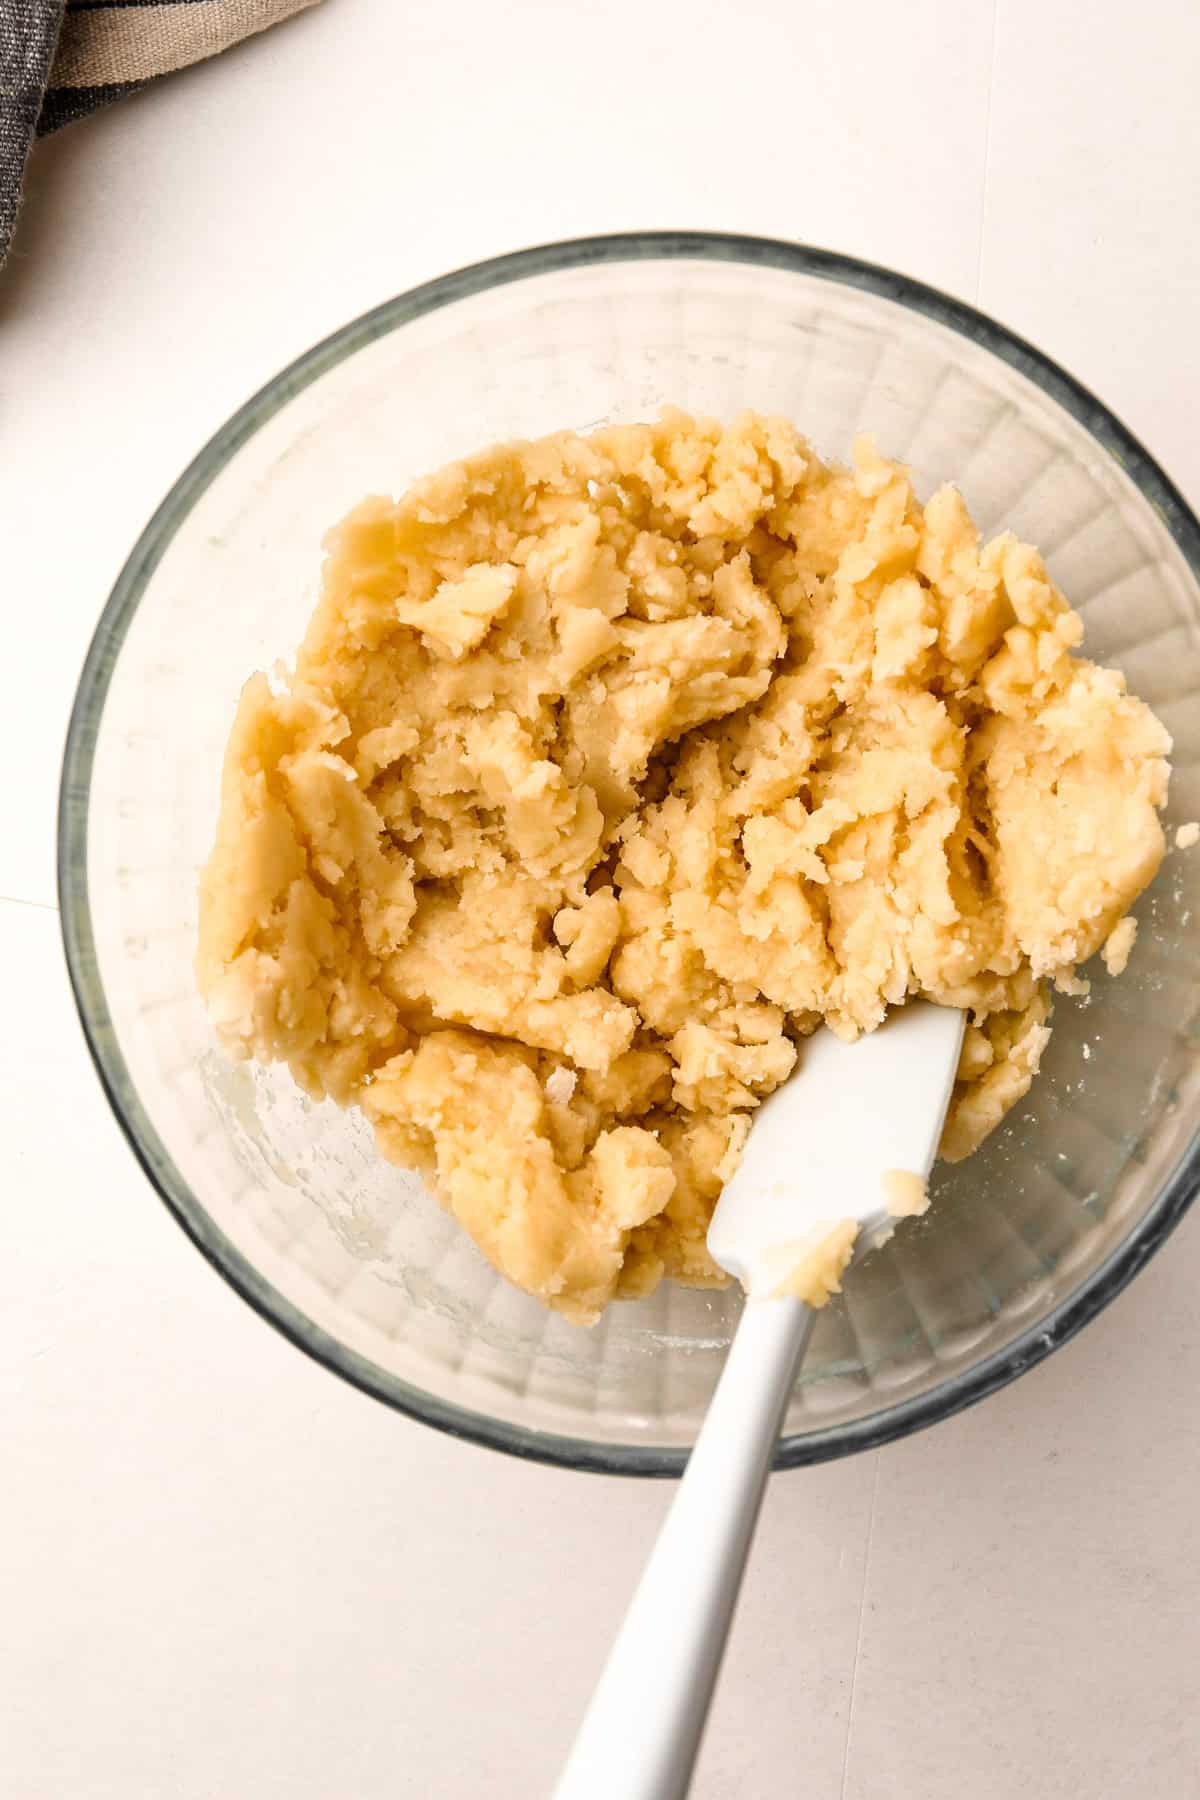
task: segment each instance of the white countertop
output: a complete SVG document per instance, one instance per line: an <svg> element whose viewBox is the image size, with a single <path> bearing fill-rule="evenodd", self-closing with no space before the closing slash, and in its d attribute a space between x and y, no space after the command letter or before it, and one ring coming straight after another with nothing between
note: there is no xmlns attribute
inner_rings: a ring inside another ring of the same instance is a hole
<svg viewBox="0 0 1200 1800"><path fill-rule="evenodd" d="M315 339L391 293L467 261L554 237L640 226L693 225L803 238L898 266L979 304L1044 347L1104 396L1200 502L1196 393L1200 15L1191 1L1082 9L1022 0L874 4L612 0L601 10L534 0L439 7L328 0L322 7L212 63L172 78L40 146L0 299L0 552L10 642L0 731L8 776L0 858L0 927L12 982L0 1044L0 1416L5 1452L0 1501L0 1791L16 1800L519 1800L547 1792L670 1490L522 1465L409 1424L309 1363L251 1314L196 1255L138 1173L91 1075L69 1000L54 915L53 828L58 756L76 674L104 596L139 528L181 466L240 400ZM982 1800L1200 1796L1200 1431L1200 1208L1126 1294L1052 1361L969 1413L879 1453L774 1479L696 1785L699 1800Z"/></svg>

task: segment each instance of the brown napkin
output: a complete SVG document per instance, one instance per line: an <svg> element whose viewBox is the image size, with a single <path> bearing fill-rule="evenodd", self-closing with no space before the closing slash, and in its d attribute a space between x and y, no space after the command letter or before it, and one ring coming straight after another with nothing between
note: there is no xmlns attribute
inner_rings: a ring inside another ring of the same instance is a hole
<svg viewBox="0 0 1200 1800"><path fill-rule="evenodd" d="M7 252L18 207L25 160L35 135L51 131L165 74L201 60L313 4L317 0L64 0L0 0L0 263Z"/></svg>

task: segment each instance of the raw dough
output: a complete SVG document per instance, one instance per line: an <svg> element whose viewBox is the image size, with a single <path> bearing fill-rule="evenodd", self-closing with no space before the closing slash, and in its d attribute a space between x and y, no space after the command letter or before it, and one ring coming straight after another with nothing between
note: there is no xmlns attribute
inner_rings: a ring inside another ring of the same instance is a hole
<svg viewBox="0 0 1200 1800"><path fill-rule="evenodd" d="M1110 975L1115 976L1122 974L1126 968L1136 940L1137 924L1131 916L1119 922L1105 940L1100 954Z"/></svg>
<svg viewBox="0 0 1200 1800"><path fill-rule="evenodd" d="M930 1205L927 1181L915 1171L900 1169L890 1169L883 1172L882 1181L888 1213L897 1218L923 1215Z"/></svg>
<svg viewBox="0 0 1200 1800"><path fill-rule="evenodd" d="M813 1226L802 1236L774 1247L768 1259L768 1284L762 1298L795 1297L814 1307L820 1307L841 1290L841 1278L851 1259L859 1232L858 1219L845 1218L840 1220L827 1220Z"/></svg>
<svg viewBox="0 0 1200 1800"><path fill-rule="evenodd" d="M201 885L199 979L223 1042L234 1055L285 1060L309 1093L363 1106L385 1157L421 1169L498 1269L575 1320L593 1320L612 1296L648 1293L663 1276L715 1286L704 1230L760 1099L790 1073L804 1036L823 1020L852 1037L912 993L973 1010L942 1154L964 1157L1028 1088L1047 1037L1048 989L1107 940L1162 858L1168 735L1117 674L1075 656L1082 630L1033 550L1005 534L984 547L953 487L918 505L906 472L860 441L852 470L823 463L785 420L745 414L728 427L670 412L657 423L493 448L421 481L400 501L368 499L329 535L322 596L287 684L255 675L245 688L227 752L217 842Z"/></svg>

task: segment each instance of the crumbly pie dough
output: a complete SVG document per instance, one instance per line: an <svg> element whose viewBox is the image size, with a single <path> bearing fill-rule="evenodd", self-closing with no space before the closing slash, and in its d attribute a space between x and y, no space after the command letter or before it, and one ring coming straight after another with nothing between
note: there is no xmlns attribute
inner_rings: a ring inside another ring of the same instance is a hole
<svg viewBox="0 0 1200 1800"><path fill-rule="evenodd" d="M1160 864L1169 737L1118 675L1077 655L1082 629L1033 550L1005 534L984 546L953 487L919 505L905 470L859 442L851 469L824 463L785 420L746 414L727 427L672 411L657 423L499 446L419 481L402 500L368 499L329 535L322 596L287 682L248 681L228 745L216 844L201 884L199 981L224 1044L233 1055L285 1060L308 1093L363 1107L386 1158L421 1169L488 1257L512 1280L577 1321L592 1321L614 1295L647 1294L664 1275L708 1286L725 1280L705 1251L706 1224L761 1098L785 1078L822 1020L847 1037L876 1027L889 1007L917 994L972 1011L942 1154L965 1157L1028 1088L1048 1035L1049 987L1111 939L1115 967L1133 938L1120 921Z"/></svg>

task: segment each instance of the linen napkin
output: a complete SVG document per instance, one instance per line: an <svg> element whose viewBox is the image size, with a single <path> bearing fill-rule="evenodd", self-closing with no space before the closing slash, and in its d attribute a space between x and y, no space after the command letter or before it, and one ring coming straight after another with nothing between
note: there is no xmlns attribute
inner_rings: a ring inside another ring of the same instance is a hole
<svg viewBox="0 0 1200 1800"><path fill-rule="evenodd" d="M165 74L211 56L249 36L312 5L318 0L0 0L0 264L7 252L17 212L26 157L35 136L57 129Z"/></svg>

